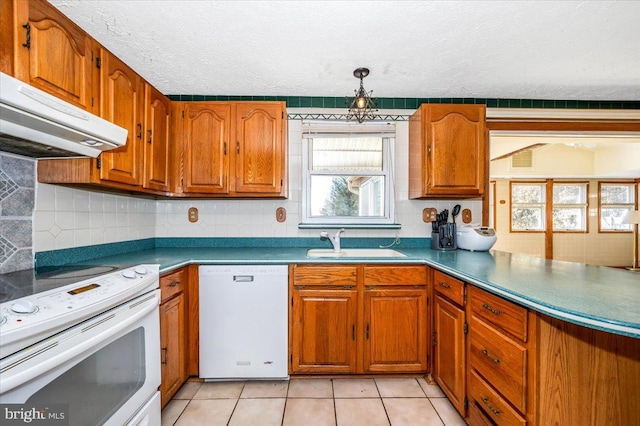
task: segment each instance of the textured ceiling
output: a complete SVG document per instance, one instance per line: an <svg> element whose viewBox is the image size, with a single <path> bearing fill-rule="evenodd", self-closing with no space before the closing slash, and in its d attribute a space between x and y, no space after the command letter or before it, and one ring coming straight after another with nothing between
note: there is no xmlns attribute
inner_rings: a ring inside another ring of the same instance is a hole
<svg viewBox="0 0 640 426"><path fill-rule="evenodd" d="M373 97L455 97L608 100L640 100L640 1L291 1L49 0L60 10L165 94L319 96L351 96L358 83L352 73L355 68L368 67L372 72L365 80L365 89L374 90Z"/></svg>

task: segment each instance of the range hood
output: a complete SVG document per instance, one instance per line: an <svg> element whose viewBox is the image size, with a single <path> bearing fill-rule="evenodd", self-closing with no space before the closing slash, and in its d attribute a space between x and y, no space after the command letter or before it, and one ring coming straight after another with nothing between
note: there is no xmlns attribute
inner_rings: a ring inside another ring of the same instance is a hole
<svg viewBox="0 0 640 426"><path fill-rule="evenodd" d="M72 157L85 156L96 157L103 151L117 148L126 145L127 130L47 93L31 86L4 73L0 73L0 150L30 157L43 158Z"/></svg>

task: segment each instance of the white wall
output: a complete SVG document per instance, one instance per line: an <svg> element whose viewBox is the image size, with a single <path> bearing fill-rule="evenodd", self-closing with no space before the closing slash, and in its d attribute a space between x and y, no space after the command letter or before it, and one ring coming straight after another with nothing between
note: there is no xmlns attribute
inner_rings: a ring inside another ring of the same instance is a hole
<svg viewBox="0 0 640 426"><path fill-rule="evenodd" d="M285 200L203 200L199 199L183 200L167 199L155 200L149 198L109 194L54 185L38 184L36 190L36 203L34 221L34 252L153 237L301 237L318 236L319 230L298 230L301 215L302 183L302 142L301 121L289 120L289 198ZM395 179L396 221L402 225L401 230L359 230L347 229L345 237L393 237L397 234L401 237L430 237L431 224L422 222L422 210L427 207L451 210L456 203L472 210L473 222L481 222L482 204L480 200L442 200L436 201L408 200L408 122L397 122L395 151L396 155ZM187 218L187 211L191 206L199 209L199 221L191 224ZM275 218L275 209L283 206L287 212L287 221L279 224Z"/></svg>
<svg viewBox="0 0 640 426"><path fill-rule="evenodd" d="M594 175L594 153L587 150L578 149L562 144L552 144L537 148L533 152L533 166L531 169L511 167L511 157L491 161L490 166L490 174L492 178L497 177L510 177L515 176L523 178L530 177L574 177L578 176L587 177Z"/></svg>

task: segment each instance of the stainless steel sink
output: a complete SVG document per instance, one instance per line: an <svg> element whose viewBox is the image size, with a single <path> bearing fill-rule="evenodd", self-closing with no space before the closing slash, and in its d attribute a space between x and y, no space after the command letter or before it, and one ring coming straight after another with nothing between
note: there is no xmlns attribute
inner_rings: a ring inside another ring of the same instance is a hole
<svg viewBox="0 0 640 426"><path fill-rule="evenodd" d="M316 258L383 258L406 257L406 255L392 249L368 249L346 248L348 249L343 249L339 252L336 252L331 249L309 249L307 252L307 257Z"/></svg>

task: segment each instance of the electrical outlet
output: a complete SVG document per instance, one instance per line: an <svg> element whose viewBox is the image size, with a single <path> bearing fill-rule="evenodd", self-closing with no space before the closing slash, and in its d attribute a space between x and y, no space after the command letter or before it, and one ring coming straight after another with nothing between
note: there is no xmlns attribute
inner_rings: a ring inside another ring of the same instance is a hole
<svg viewBox="0 0 640 426"><path fill-rule="evenodd" d="M425 208L423 211L423 222L431 222L436 220L437 214L437 209L433 208Z"/></svg>
<svg viewBox="0 0 640 426"><path fill-rule="evenodd" d="M198 209L194 207L192 207L188 209L188 221L194 223L198 221Z"/></svg>

